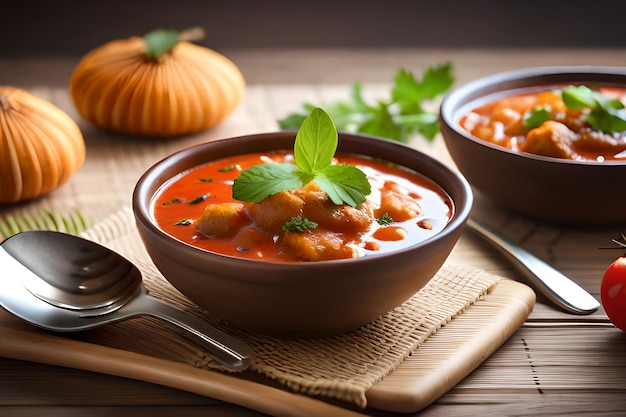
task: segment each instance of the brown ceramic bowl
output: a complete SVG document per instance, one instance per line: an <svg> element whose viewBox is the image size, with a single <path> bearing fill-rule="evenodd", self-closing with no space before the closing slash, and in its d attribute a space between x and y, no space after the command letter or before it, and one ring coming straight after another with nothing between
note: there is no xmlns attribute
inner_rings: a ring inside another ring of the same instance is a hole
<svg viewBox="0 0 626 417"><path fill-rule="evenodd" d="M151 202L158 189L172 177L195 166L231 155L277 149L293 149L295 133L282 132L247 136L204 143L173 154L151 167L139 180L133 196L133 207L139 233L153 261L168 281L196 304L242 328L275 335L306 337L327 335L347 331L366 324L403 303L426 284L440 268L459 238L472 206L473 199L470 187L464 178L437 161L400 143L379 139L340 133L338 151L382 158L415 170L432 179L448 193L455 205L454 215L443 230L425 241L395 252L352 259L303 263L275 263L242 259L213 253L187 245L165 233L155 223L151 210Z"/></svg>
<svg viewBox="0 0 626 417"><path fill-rule="evenodd" d="M626 194L619 189L619 185L626 176L626 162L608 162L576 161L546 157L513 151L486 142L471 135L460 126L459 119L470 110L486 103L511 95L544 89L549 86L575 84L582 84L590 86L613 86L626 88L626 68L598 67L538 67L497 74L473 81L449 93L442 102L440 112L440 125L447 148L457 166L475 189L496 203L529 217L553 223L586 226L621 224L626 223Z"/></svg>

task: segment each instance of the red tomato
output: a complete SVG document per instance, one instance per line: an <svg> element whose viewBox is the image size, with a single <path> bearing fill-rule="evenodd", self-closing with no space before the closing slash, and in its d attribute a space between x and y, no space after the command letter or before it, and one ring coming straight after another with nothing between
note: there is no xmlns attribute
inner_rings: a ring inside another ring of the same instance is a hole
<svg viewBox="0 0 626 417"><path fill-rule="evenodd" d="M622 330L626 331L626 257L620 257L610 265L604 274L601 284L601 302L609 318L614 325Z"/></svg>

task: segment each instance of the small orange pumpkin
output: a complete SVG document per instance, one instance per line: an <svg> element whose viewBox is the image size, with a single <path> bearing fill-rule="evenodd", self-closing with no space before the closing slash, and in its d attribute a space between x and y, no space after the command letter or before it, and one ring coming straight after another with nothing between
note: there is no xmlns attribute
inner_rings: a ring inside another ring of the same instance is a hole
<svg viewBox="0 0 626 417"><path fill-rule="evenodd" d="M85 55L74 70L70 82L70 93L77 109L83 118L101 129L118 133L142 136L171 137L194 133L210 128L223 120L236 108L243 96L245 85L243 75L235 64L221 53L186 41L203 36L204 32L198 29L184 32L170 30L156 30L143 37L136 37L108 42Z"/></svg>
<svg viewBox="0 0 626 417"><path fill-rule="evenodd" d="M0 203L12 203L31 199L55 189L68 180L73 173L83 164L85 157L85 143L79 127L67 114L51 103L22 89L6 86L0 86Z"/></svg>

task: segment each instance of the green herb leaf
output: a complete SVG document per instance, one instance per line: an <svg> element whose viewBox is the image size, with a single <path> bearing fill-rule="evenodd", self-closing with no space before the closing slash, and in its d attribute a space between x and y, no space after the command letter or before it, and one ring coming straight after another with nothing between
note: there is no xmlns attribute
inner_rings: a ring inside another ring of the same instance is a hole
<svg viewBox="0 0 626 417"><path fill-rule="evenodd" d="M283 225L281 229L284 231L303 232L308 230L312 230L318 227L318 223L308 220L307 218L299 217L293 217Z"/></svg>
<svg viewBox="0 0 626 417"><path fill-rule="evenodd" d="M528 129L532 129L536 128L540 126L551 118L551 109L544 106L537 106L530 111L525 113L523 117L523 125Z"/></svg>
<svg viewBox="0 0 626 417"><path fill-rule="evenodd" d="M209 194L202 194L189 201L188 204L193 205L197 204L206 200L209 198Z"/></svg>
<svg viewBox="0 0 626 417"><path fill-rule="evenodd" d="M452 64L448 62L437 66L427 68L424 73L421 82L417 80L412 73L402 68L394 79L394 84L392 90L392 95L393 101L405 106L403 113L414 112L423 112L420 103L425 100L433 100L448 90L454 84L454 78L451 74Z"/></svg>
<svg viewBox="0 0 626 417"><path fill-rule="evenodd" d="M396 122L390 108L390 105L386 103L380 102L377 108L370 108L370 112L369 117L360 124L359 133L361 133L388 138L406 138L407 134L406 128Z"/></svg>
<svg viewBox="0 0 626 417"><path fill-rule="evenodd" d="M182 203L182 200L179 198L175 198L170 200L169 200L162 203L163 206L174 204L178 204Z"/></svg>
<svg viewBox="0 0 626 417"><path fill-rule="evenodd" d="M297 134L294 147L294 156L296 165L305 173L313 173L331 164L338 142L338 135L334 123L327 113L320 108L316 108L311 112L310 116L305 119Z"/></svg>
<svg viewBox="0 0 626 417"><path fill-rule="evenodd" d="M232 194L234 198L242 201L253 202L259 202L271 195L281 191L300 188L307 183L296 173L299 171L297 166L289 164L269 163L271 164L256 165L245 170L235 179L232 189Z"/></svg>
<svg viewBox="0 0 626 417"><path fill-rule="evenodd" d="M343 204L344 202L354 207L364 203L367 195L371 194L371 187L364 172L352 165L340 164L338 165L329 165L322 170L316 173L314 181L331 199L337 205Z"/></svg>
<svg viewBox="0 0 626 417"><path fill-rule="evenodd" d="M156 29L144 35L144 39L146 46L146 50L145 52L148 57L154 59L158 59L166 53L173 49L173 47L179 42L179 31L172 29Z"/></svg>
<svg viewBox="0 0 626 417"><path fill-rule="evenodd" d="M606 101L603 102L601 99L600 101L606 109L610 109L617 110L624 109L624 103L620 100L616 98L606 98ZM604 97L606 96L601 96Z"/></svg>
<svg viewBox="0 0 626 417"><path fill-rule="evenodd" d="M616 109L606 108L593 110L587 115L587 122L596 129L606 133L621 132L626 131L626 114L622 111L616 111Z"/></svg>
<svg viewBox="0 0 626 417"><path fill-rule="evenodd" d="M391 99L386 101L380 100L374 105L368 105L362 96L362 86L359 82L353 84L350 91L350 100L331 103L325 106L338 130L368 134L405 142L413 135L419 134L431 141L439 132L438 113L425 110L425 102L434 100L447 91L453 85L452 66L450 62L439 65L430 67L426 69L420 82L410 71L402 69L395 75L391 91ZM280 128L284 130L298 129L309 112L315 107L311 103L304 103L303 108L306 113L293 113L278 121Z"/></svg>
<svg viewBox="0 0 626 417"><path fill-rule="evenodd" d="M371 187L365 174L355 166L341 164L337 165L331 165L338 143L337 131L329 114L320 108L315 108L302 124L296 136L294 147L294 155L295 165L283 163L272 163L253 166L243 171L234 181L232 191L233 197L241 201L258 202L269 196L278 192L300 188L313 180L328 195L335 204L348 204L352 206L356 206L365 202L365 196L371 192Z"/></svg>
<svg viewBox="0 0 626 417"><path fill-rule="evenodd" d="M189 226L189 225L193 224L193 220L191 219L182 219L177 221L173 224L176 226Z"/></svg>
<svg viewBox="0 0 626 417"><path fill-rule="evenodd" d="M590 126L597 130L607 133L622 132L626 130L626 113L624 110L624 105L620 100L606 96L585 86L568 86L562 92L562 98L566 106L573 110L580 110L589 109L586 119Z"/></svg>
<svg viewBox="0 0 626 417"><path fill-rule="evenodd" d="M377 218L376 220L379 225L383 226L388 225L394 222L393 218L387 213L384 213L384 214Z"/></svg>
<svg viewBox="0 0 626 417"><path fill-rule="evenodd" d="M227 172L232 170L236 168L238 166L235 164L230 164L230 165L222 167L217 170L219 172Z"/></svg>
<svg viewBox="0 0 626 417"><path fill-rule="evenodd" d="M624 112L624 104L618 99L608 97L597 92L594 97L595 98L596 106L592 108L590 112L587 116L587 122L594 128L606 133L621 132L626 131L626 112Z"/></svg>
<svg viewBox="0 0 626 417"><path fill-rule="evenodd" d="M561 93L564 104L570 109L575 110L581 110L585 108L593 109L596 105L596 101L594 97L594 92L586 86L567 86Z"/></svg>

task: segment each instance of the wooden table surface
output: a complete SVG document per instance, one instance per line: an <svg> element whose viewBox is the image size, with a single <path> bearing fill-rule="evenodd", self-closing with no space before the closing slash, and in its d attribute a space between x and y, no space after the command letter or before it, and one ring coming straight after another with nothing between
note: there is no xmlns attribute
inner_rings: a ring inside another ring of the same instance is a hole
<svg viewBox="0 0 626 417"><path fill-rule="evenodd" d="M248 89L241 105L225 122L206 132L175 140L163 141L128 139L98 131L81 120L72 105L66 88L77 58L19 59L0 59L0 83L26 88L52 101L78 121L87 142L86 163L68 183L43 198L23 204L0 207L0 218L45 210L62 213L78 211L94 223L128 205L135 181L149 164L137 156L148 149L158 157L199 142L239 135L277 130L276 120L299 108L303 101L319 103L347 96L350 83L361 80L368 97L385 96L394 73L402 67L420 74L427 66L447 61L454 62L457 85L484 75L529 66L562 65L626 65L626 50L447 50L399 49L395 50L242 50L222 51L240 66L248 82ZM459 385L419 414L426 416L488 415L624 415L626 411L626 334L612 327L602 309L590 316L574 316L562 313L539 295L535 308L527 321L507 343ZM168 416L172 415L253 416L258 412L185 392L137 381L70 369L0 358L0 416ZM558 227L534 222L501 210L477 195L474 215L485 220L508 237L558 268L599 298L600 279L608 264L624 251L603 248L614 246L611 239L620 237L620 228L596 230ZM494 249L468 231L451 254L450 258L514 280L520 275ZM412 139L411 145L452 165L442 140L439 136L431 144L420 138ZM524 354L524 364L513 358L515 352ZM385 415L377 410L364 410L365 415ZM616 192L621 192L616 178ZM82 187L85 182L95 186Z"/></svg>

